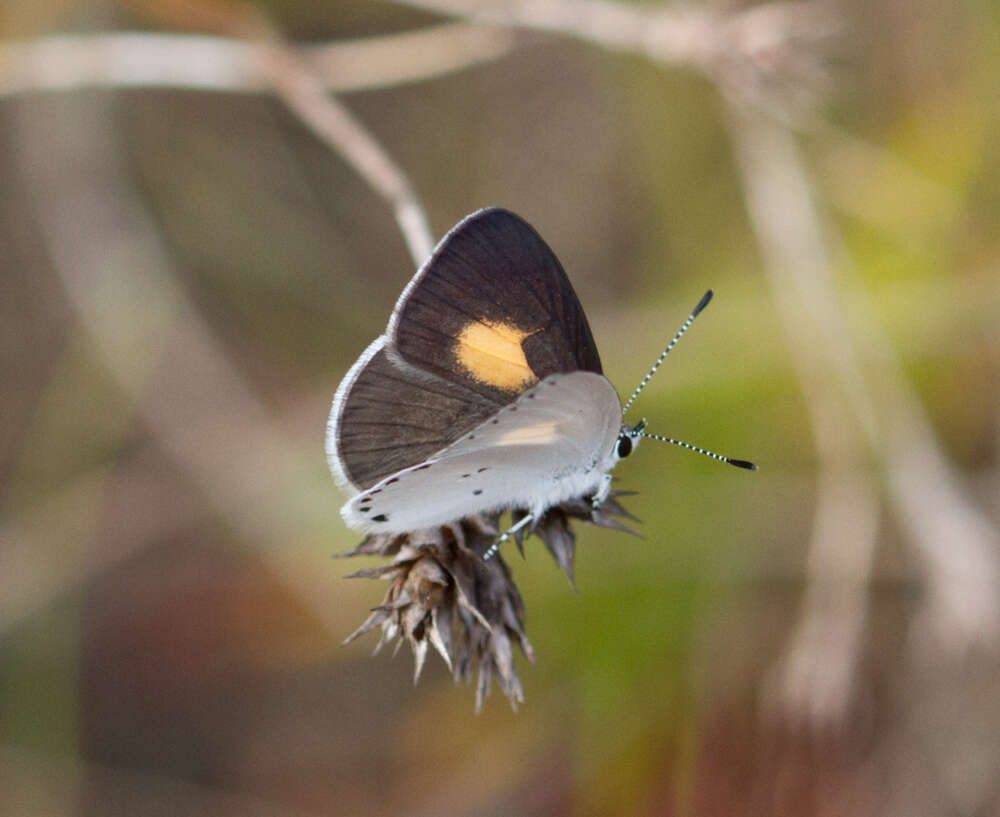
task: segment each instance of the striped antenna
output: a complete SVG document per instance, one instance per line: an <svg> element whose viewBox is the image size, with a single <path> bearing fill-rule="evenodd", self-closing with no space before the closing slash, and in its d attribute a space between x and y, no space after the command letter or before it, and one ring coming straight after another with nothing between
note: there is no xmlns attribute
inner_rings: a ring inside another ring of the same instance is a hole
<svg viewBox="0 0 1000 817"><path fill-rule="evenodd" d="M723 462L742 469L755 471L759 469L754 463L748 461L730 458L710 451L695 445L686 442L663 436L644 432L640 430L639 436L679 446L692 451L705 455L718 461Z"/></svg>
<svg viewBox="0 0 1000 817"><path fill-rule="evenodd" d="M705 294L668 345L642 380L623 407L622 414L625 415L631 405L648 383L652 377L679 340L685 333L699 314L708 304L713 296L713 291L709 290Z"/></svg>

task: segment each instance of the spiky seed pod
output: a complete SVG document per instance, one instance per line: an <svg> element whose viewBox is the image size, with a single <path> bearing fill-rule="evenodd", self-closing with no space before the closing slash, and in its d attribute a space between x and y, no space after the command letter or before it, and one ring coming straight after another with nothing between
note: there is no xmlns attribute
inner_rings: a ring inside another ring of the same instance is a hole
<svg viewBox="0 0 1000 817"><path fill-rule="evenodd" d="M396 535L373 535L342 556L375 555L392 558L388 564L352 573L350 577L381 578L390 582L384 601L374 609L366 621L345 640L345 644L379 627L382 633L374 652L394 641L396 651L404 641L409 642L415 658L414 682L420 679L429 646L434 648L449 667L456 681L470 681L476 673L476 712L480 711L494 676L514 708L525 699L514 661L513 642L534 663L534 652L523 627L524 604L506 563L499 554L487 562L481 557L498 537L497 517L471 516L446 526ZM577 500L549 509L533 528L572 583L574 578L575 536L569 525L571 518L630 532L616 517L634 518L615 500L623 492L615 492L599 509L592 509L588 501ZM523 556L522 536L515 538ZM515 520L524 514L515 512Z"/></svg>

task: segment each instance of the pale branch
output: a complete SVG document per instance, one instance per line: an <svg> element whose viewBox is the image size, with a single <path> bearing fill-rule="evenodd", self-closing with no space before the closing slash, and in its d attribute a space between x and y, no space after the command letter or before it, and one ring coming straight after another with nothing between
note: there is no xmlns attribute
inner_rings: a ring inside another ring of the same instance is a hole
<svg viewBox="0 0 1000 817"><path fill-rule="evenodd" d="M761 251L777 314L802 389L818 460L817 497L809 543L808 565L801 614L781 660L774 669L764 690L766 707L818 729L840 726L851 702L867 615L867 593L877 540L879 512L877 484L866 465L865 437L875 435L874 411L863 385L853 346L836 305L826 302L826 285L818 282L832 275L816 203L792 135L782 127L741 109L730 111L730 132L747 208Z"/></svg>
<svg viewBox="0 0 1000 817"><path fill-rule="evenodd" d="M748 209L759 242L810 413L820 464L819 506L814 523L803 617L787 653L777 686L786 693L786 703L807 719L834 722L845 714L859 652L878 526L873 481L867 477L866 453L871 451L884 468L886 492L921 561L928 600L915 629L917 650L937 655L976 646L992 648L1000 634L1000 542L983 514L965 492L939 444L923 408L901 371L893 348L868 310L856 310L852 324L862 327L865 342L859 345L837 293L830 247L836 235L827 230L813 192L815 187L793 136L784 126L739 107L730 108L730 131Z"/></svg>
<svg viewBox="0 0 1000 817"><path fill-rule="evenodd" d="M166 88L234 93L265 93L271 90L270 77L257 48L243 40L215 36L137 32L117 32L75 35L52 35L30 40L0 42L0 97L46 92L70 91L85 88ZM417 31L308 46L295 46L294 50L329 92L363 91L431 79L496 60L510 53L518 38L505 28L467 23L434 25Z"/></svg>
<svg viewBox="0 0 1000 817"><path fill-rule="evenodd" d="M315 135L343 158L392 208L416 267L426 259L434 244L425 214L404 172L371 134L330 91L354 90L425 79L499 58L514 46L514 35L504 29L465 23L436 26L417 32L302 48L286 44L273 28L254 17L255 42L217 37L131 33L47 37L32 41L0 43L0 96L95 87L119 88L166 87L246 93L274 92Z"/></svg>
<svg viewBox="0 0 1000 817"><path fill-rule="evenodd" d="M261 18L252 28L262 65L272 90L296 116L305 125L332 150L341 156L392 208L415 265L420 266L432 252L434 242L425 213L407 176L372 133L333 95L328 94L320 77L281 37L279 31Z"/></svg>
<svg viewBox="0 0 1000 817"><path fill-rule="evenodd" d="M645 56L663 64L699 70L715 82L723 93L757 105L789 121L812 104L816 89L829 83L823 57L826 42L841 32L839 17L827 2L775 2L730 12L701 7L648 6L604 0L393 0L398 3L471 21L533 30L576 38L608 49Z"/></svg>

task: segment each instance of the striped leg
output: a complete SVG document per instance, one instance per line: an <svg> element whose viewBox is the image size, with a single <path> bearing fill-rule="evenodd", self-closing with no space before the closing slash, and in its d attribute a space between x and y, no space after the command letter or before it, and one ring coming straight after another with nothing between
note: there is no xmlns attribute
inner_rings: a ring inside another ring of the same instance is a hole
<svg viewBox="0 0 1000 817"><path fill-rule="evenodd" d="M528 514L517 522L509 529L499 537L483 555L483 561L487 561L493 557L498 551L501 545L529 524L535 520L533 514Z"/></svg>

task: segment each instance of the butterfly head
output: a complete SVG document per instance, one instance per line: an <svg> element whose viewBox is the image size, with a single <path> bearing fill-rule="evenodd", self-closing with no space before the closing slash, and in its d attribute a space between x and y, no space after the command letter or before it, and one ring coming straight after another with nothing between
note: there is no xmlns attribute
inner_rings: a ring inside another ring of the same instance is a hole
<svg viewBox="0 0 1000 817"><path fill-rule="evenodd" d="M623 422L615 447L615 452L616 460L620 460L627 457L636 450L643 435L643 430L646 424L646 420L642 419L633 427Z"/></svg>
<svg viewBox="0 0 1000 817"><path fill-rule="evenodd" d="M757 470L757 466L749 461L734 459L685 442L661 435L645 432L646 420L642 419L633 428L623 422L614 453L617 459L623 458L633 452L642 438L649 438L679 446L746 470ZM713 296L713 290L708 290L668 345L660 355L626 402L622 410L624 415L643 390L668 355L696 318L708 304Z"/></svg>

